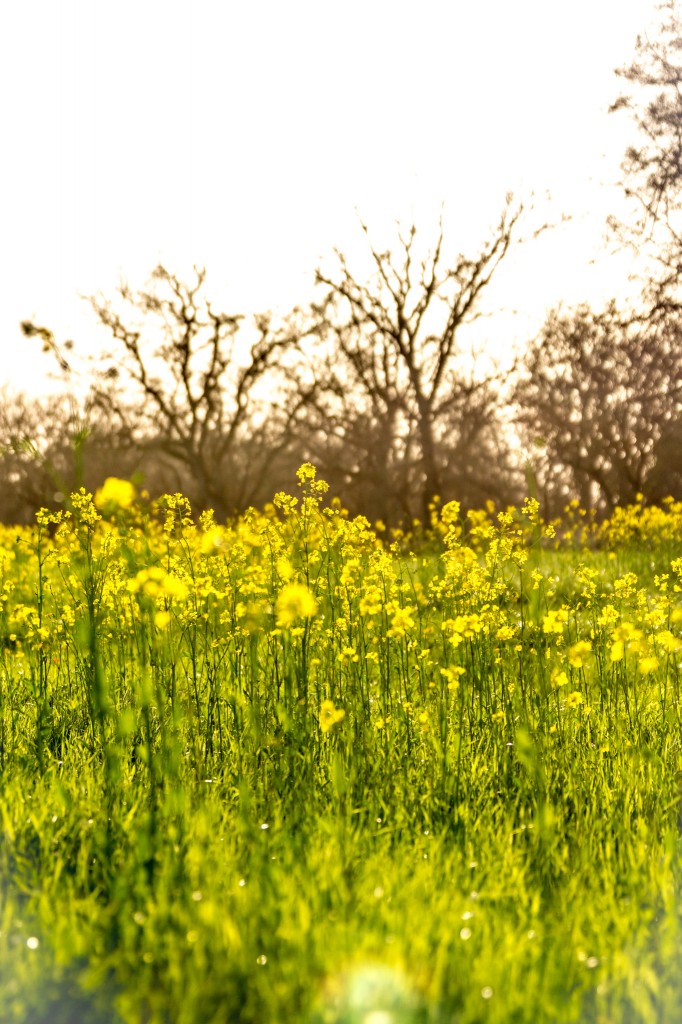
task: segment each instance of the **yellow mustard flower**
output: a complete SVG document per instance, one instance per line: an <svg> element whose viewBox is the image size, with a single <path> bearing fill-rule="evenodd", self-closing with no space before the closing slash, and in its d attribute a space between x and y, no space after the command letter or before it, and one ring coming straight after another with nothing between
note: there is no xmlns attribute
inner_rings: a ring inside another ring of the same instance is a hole
<svg viewBox="0 0 682 1024"><path fill-rule="evenodd" d="M664 630L656 635L656 640L667 653L677 653L682 647L682 641L669 630Z"/></svg>
<svg viewBox="0 0 682 1024"><path fill-rule="evenodd" d="M289 583L282 588L277 598L276 604L277 626L282 627L290 627L297 619L313 617L317 610L317 600L305 584Z"/></svg>
<svg viewBox="0 0 682 1024"><path fill-rule="evenodd" d="M387 612L390 606L391 619L391 625L387 632L388 637L400 638L404 637L407 631L415 626L413 615L417 609L407 606L403 607L397 606L394 602L390 602L387 606Z"/></svg>
<svg viewBox="0 0 682 1024"><path fill-rule="evenodd" d="M570 647L568 651L569 662L573 668L579 669L584 667L586 656L592 651L592 644L588 641L579 641Z"/></svg>
<svg viewBox="0 0 682 1024"><path fill-rule="evenodd" d="M340 708L336 708L333 702L327 699L323 701L320 707L319 724L323 733L326 734L337 724L342 721L345 716L345 711Z"/></svg>
<svg viewBox="0 0 682 1024"><path fill-rule="evenodd" d="M557 688L567 685L569 681L567 673L563 670L555 670L552 672L551 677L552 685Z"/></svg>
<svg viewBox="0 0 682 1024"><path fill-rule="evenodd" d="M123 509L128 509L134 504L136 496L135 486L128 480L115 477L108 477L101 488L95 492L94 501L95 506L100 509L115 507Z"/></svg>
<svg viewBox="0 0 682 1024"><path fill-rule="evenodd" d="M558 610L551 610L543 618L543 623L542 627L545 634L562 634L565 626L568 620L568 611L565 607Z"/></svg>

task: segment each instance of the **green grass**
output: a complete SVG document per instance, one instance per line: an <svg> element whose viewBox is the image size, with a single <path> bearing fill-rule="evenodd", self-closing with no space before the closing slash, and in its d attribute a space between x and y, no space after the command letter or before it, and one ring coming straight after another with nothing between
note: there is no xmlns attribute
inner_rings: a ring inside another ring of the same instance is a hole
<svg viewBox="0 0 682 1024"><path fill-rule="evenodd" d="M314 1024L437 1024L485 1022L671 1022L682 1019L682 934L679 814L682 768L678 658L663 632L679 633L674 571L659 550L643 559L641 546L589 551L526 549L524 535L500 527L501 551L468 555L452 537L427 555L383 551L366 526L320 512L316 490L295 509L236 523L208 554L211 523L158 526L150 512L120 509L107 532L85 500L66 524L2 538L5 592L0 663L0 1020L9 1024L295 1022ZM598 623L607 604L642 633L613 661L614 626ZM295 615L292 581L315 595L316 611ZM571 663L567 652L581 638L593 646L582 667ZM145 592L139 572L160 565L167 578ZM568 615L559 632L545 632L546 613L564 607ZM323 701L345 713L324 731ZM639 577L629 590L613 583L631 570ZM641 671L643 657L659 656L655 671ZM671 573L669 587L653 580L654 571ZM544 576L534 590L531 570Z"/></svg>

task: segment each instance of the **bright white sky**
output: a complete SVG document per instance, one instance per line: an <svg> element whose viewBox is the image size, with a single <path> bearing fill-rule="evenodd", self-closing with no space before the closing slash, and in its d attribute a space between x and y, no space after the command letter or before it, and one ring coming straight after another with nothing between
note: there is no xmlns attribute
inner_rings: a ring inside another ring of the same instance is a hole
<svg viewBox="0 0 682 1024"><path fill-rule="evenodd" d="M393 221L413 221L428 235L444 202L449 248L471 253L497 218L509 189L522 199L551 192L551 216L572 215L570 224L519 251L501 272L494 302L521 311L514 321L485 321L493 345L505 345L510 331L534 331L549 305L604 298L626 288L627 263L600 252L605 218L621 196L613 187L624 147L633 135L626 117L606 114L620 87L612 70L632 58L636 36L655 23L654 0L418 0L133 0L24 0L1 6L0 29L4 45L0 68L3 132L0 201L0 378L32 392L45 387L40 368L50 366L37 342L22 339L18 321L31 317L81 347L102 345L93 316L79 295L113 294L121 277L140 287L159 260L183 276L195 262L208 268L208 292L232 312L289 308L311 297L314 267L337 246L351 256L363 245L357 215L366 220L379 247L388 243Z"/></svg>

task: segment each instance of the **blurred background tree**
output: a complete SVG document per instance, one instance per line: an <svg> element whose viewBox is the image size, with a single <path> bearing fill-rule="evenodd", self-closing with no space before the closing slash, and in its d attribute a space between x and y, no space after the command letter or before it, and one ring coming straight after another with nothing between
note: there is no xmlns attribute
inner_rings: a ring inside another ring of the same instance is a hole
<svg viewBox="0 0 682 1024"><path fill-rule="evenodd" d="M517 421L526 449L535 452L534 467L546 511L554 511L566 500L577 497L584 507L595 507L608 514L616 505L633 502L639 493L656 502L669 494L682 499L682 449L676 449L682 405L682 365L679 355L682 339L679 326L670 319L638 325L620 317L614 305L599 314L584 306L567 313L551 312L538 339L527 349L513 395Z"/></svg>
<svg viewBox="0 0 682 1024"><path fill-rule="evenodd" d="M312 307L312 334L319 340L306 376L307 397L309 457L338 491L373 517L391 522L399 509L404 517L428 520L428 508L433 496L457 497L465 504L473 505L491 497L504 501L515 492L509 446L501 429L500 370L490 363L482 372L471 352L463 347L460 330L480 316L480 300L509 249L522 209L510 196L490 236L473 256L446 255L442 223L433 247L419 255L416 225L399 231L393 251L374 247L363 224L374 272L366 282L352 271L345 256L336 250L336 269L316 274L321 297Z"/></svg>
<svg viewBox="0 0 682 1024"><path fill-rule="evenodd" d="M629 245L646 260L643 303L638 313L656 317L678 311L682 302L680 287L682 272L682 14L678 0L669 0L659 6L660 22L655 36L642 35L636 40L634 61L616 72L626 84L626 88L612 105L611 112L628 112L635 130L633 143L626 149L622 166L622 183L629 210L627 218L613 216L609 222L616 238Z"/></svg>
<svg viewBox="0 0 682 1024"><path fill-rule="evenodd" d="M679 316L682 300L682 17L678 0L669 0L659 6L660 21L656 33L637 38L634 61L616 72L627 87L611 106L612 112L628 112L634 125L634 139L624 153L621 182L627 211L608 220L616 244L632 247L640 290L627 310L618 311L614 302L598 313L584 306L566 312L551 311L537 339L526 350L513 396L520 435L533 461L547 511L557 511L566 499L576 498L607 513L617 504L631 502L640 493L649 501L660 501L667 496L682 499L682 349Z"/></svg>
<svg viewBox="0 0 682 1024"><path fill-rule="evenodd" d="M102 410L88 400L79 403L67 395L55 395L38 400L12 393L6 388L0 392L0 469L4 485L0 490L0 522L29 523L39 507L60 508L68 494L82 486L94 489L109 475L132 475L136 470L138 457L134 444L124 430L115 428Z"/></svg>
<svg viewBox="0 0 682 1024"><path fill-rule="evenodd" d="M204 295L205 270L195 270L195 280L187 284L161 266L156 268L147 287L137 292L122 284L115 303L98 296L90 300L98 320L111 333L111 347L79 363L79 374L87 386L86 407L108 421L111 438L125 438L136 472L143 476L151 492L183 490L198 508L212 507L222 517L271 497L271 484L295 437L294 427L306 396L292 395L281 369L301 338L292 318L275 329L269 316L257 316L247 330L241 316L217 311ZM25 335L41 337L67 378L73 375L73 358L68 362L47 330L27 322L22 325Z"/></svg>

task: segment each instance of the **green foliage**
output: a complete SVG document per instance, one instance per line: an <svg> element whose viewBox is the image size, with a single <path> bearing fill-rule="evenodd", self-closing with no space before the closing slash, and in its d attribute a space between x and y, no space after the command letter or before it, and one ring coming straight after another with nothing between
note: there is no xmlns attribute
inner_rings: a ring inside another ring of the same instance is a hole
<svg viewBox="0 0 682 1024"><path fill-rule="evenodd" d="M147 506L123 481L109 481L96 496L74 494L67 514L41 513L35 528L0 532L0 816L0 1019L15 1024L77 1021L94 1024L299 1021L314 1024L677 1020L682 1009L679 806L682 766L679 677L682 561L671 556L680 531L681 508L620 510L596 535L542 523L532 498L518 511L472 514L464 524L453 502L436 514L426 547L402 535L387 547L363 519L350 520L335 503L324 508L324 485L307 465L299 471L300 496L280 494L263 514L251 512L223 528L207 514L195 523L181 494Z"/></svg>

